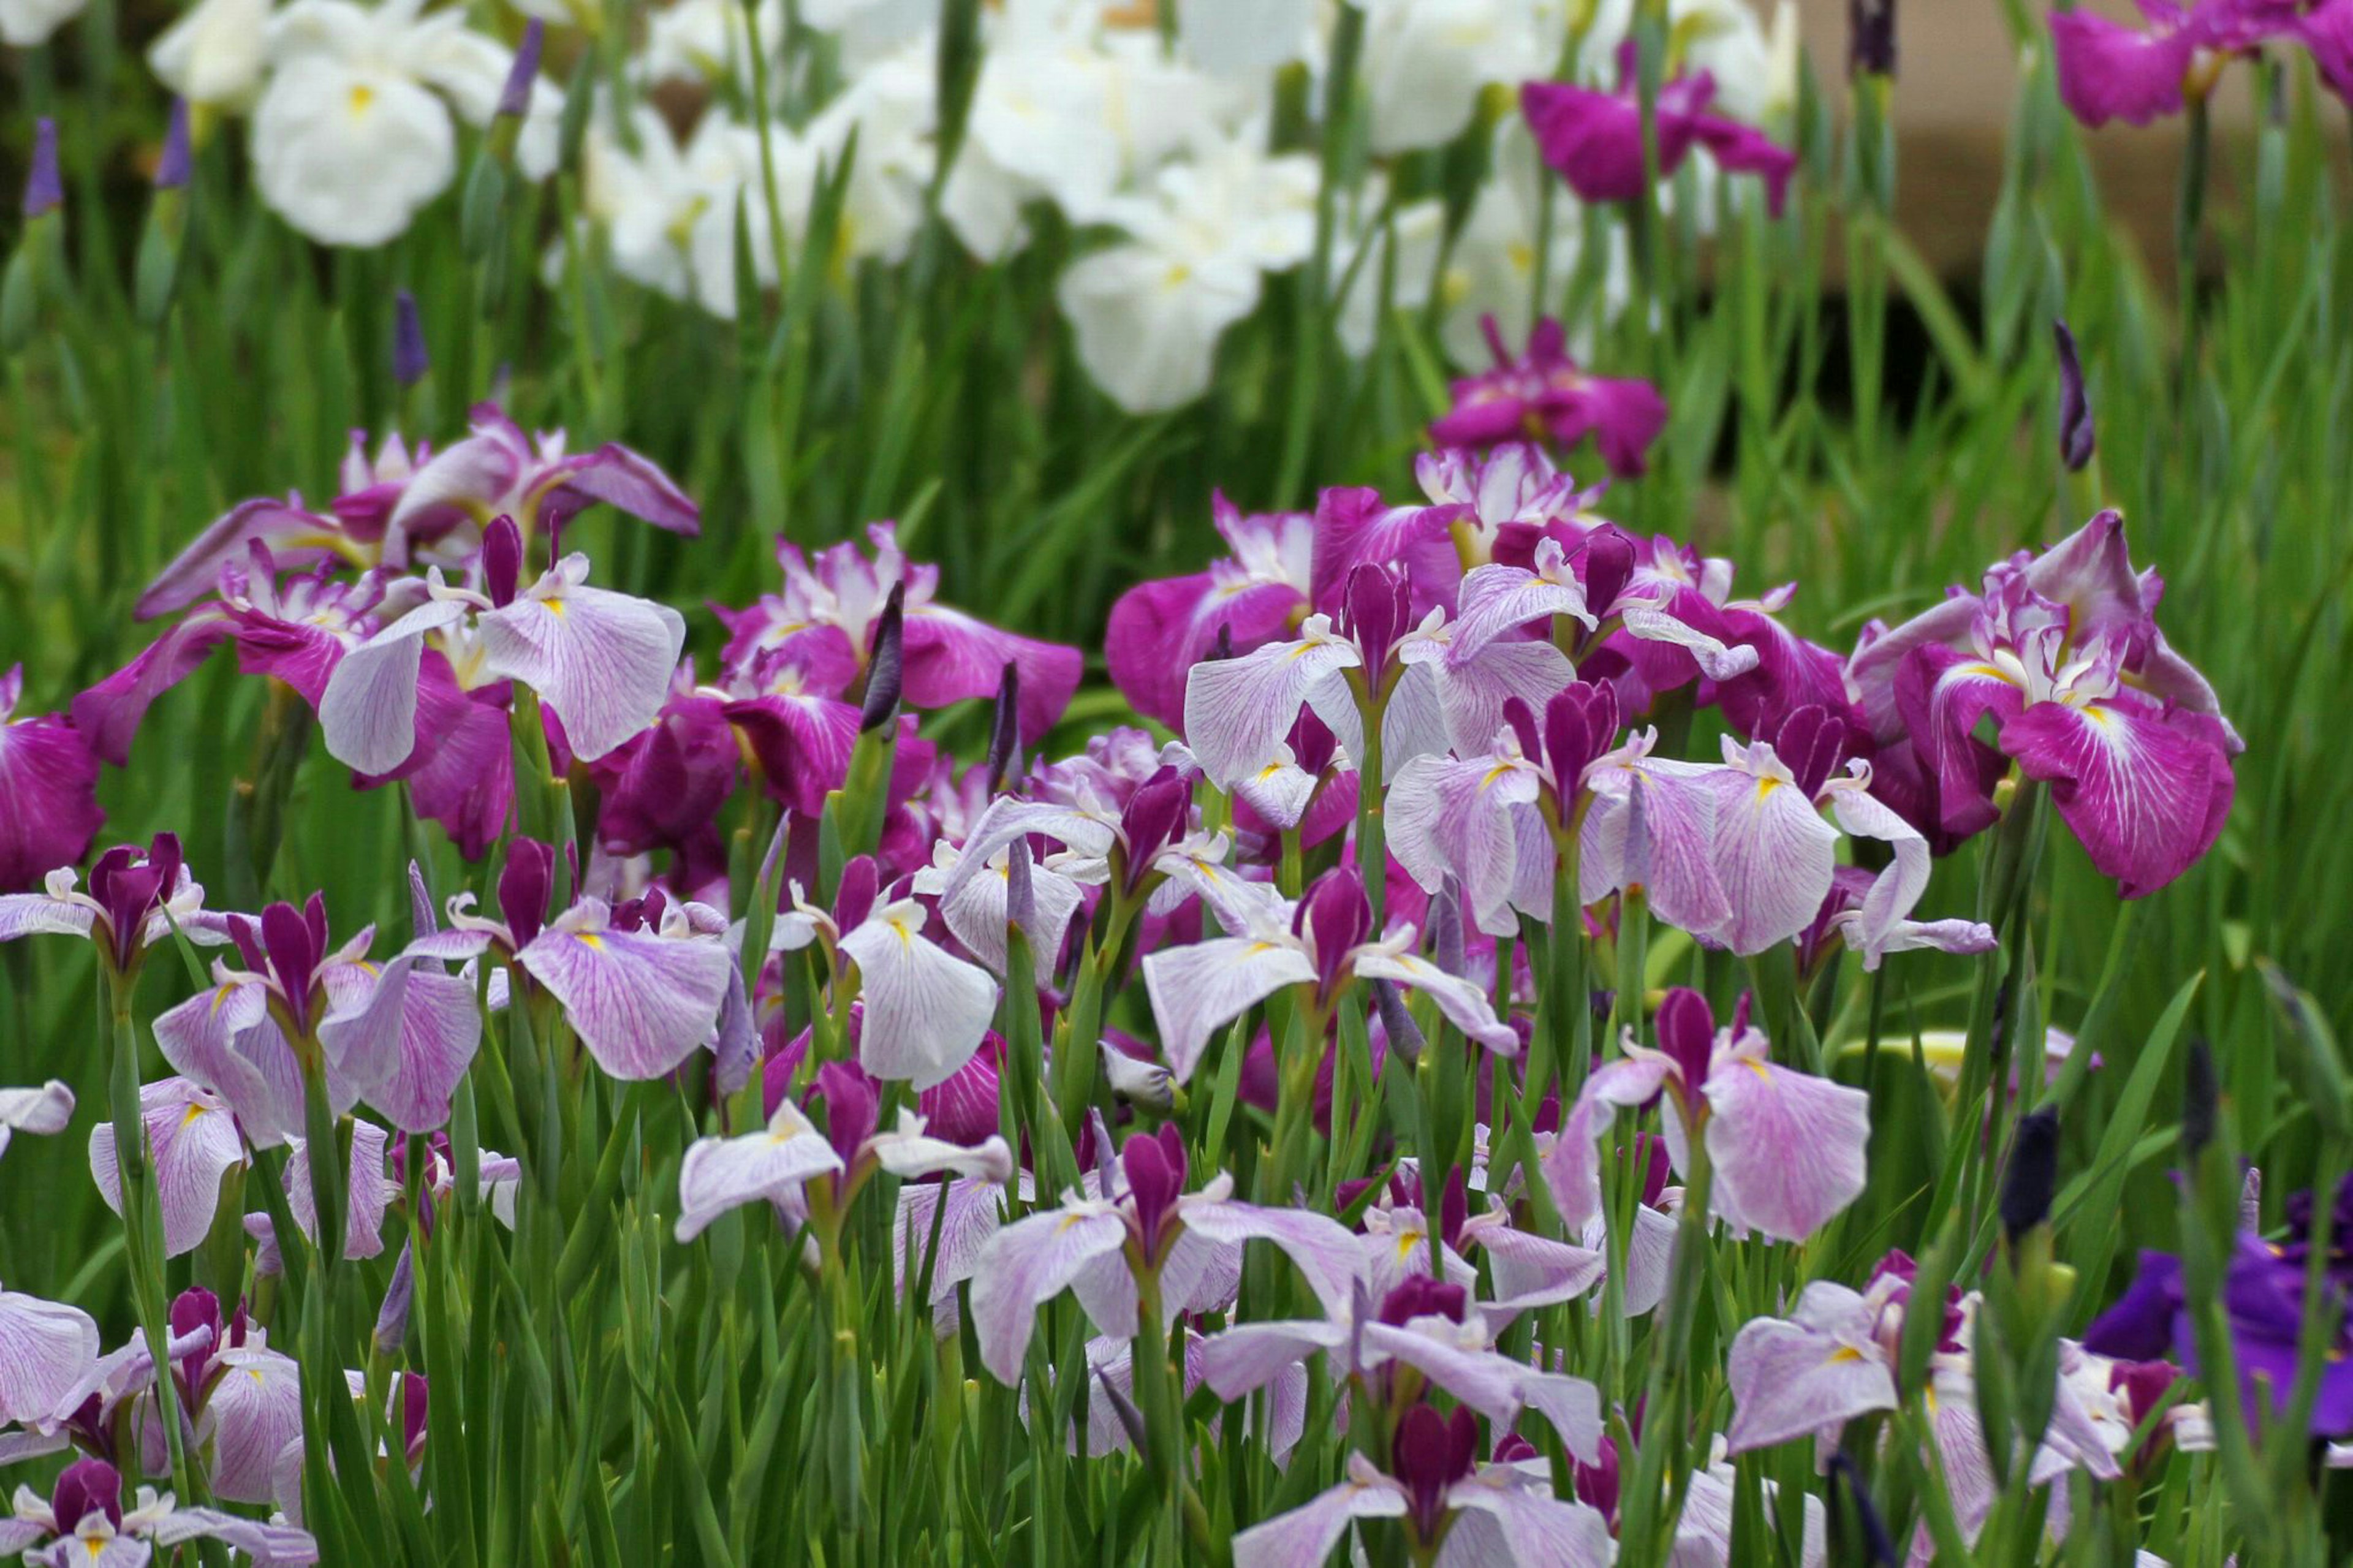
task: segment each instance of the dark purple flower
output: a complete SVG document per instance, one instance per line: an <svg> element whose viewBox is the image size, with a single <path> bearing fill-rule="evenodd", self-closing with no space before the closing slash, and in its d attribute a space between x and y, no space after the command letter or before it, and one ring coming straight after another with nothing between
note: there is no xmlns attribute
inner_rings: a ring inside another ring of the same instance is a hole
<svg viewBox="0 0 2353 1568"><path fill-rule="evenodd" d="M1875 75L1893 79L1897 69L1896 0L1849 0L1850 36L1849 67L1851 75Z"/></svg>
<svg viewBox="0 0 2353 1568"><path fill-rule="evenodd" d="M1504 342L1493 315L1481 322L1495 362L1493 370L1451 383L1452 408L1430 426L1432 442L1450 447L1488 447L1509 441L1546 438L1565 449L1592 433L1604 461L1614 475L1635 478L1646 470L1648 449L1663 428L1669 413L1663 400L1647 380L1598 377L1583 373L1566 351L1566 335L1558 320L1546 317L1534 326L1525 355L1514 355Z"/></svg>
<svg viewBox="0 0 2353 1568"><path fill-rule="evenodd" d="M391 370L396 382L405 388L421 380L429 367L429 360L415 296L405 288L396 293ZM512 586L510 583L507 597L512 599Z"/></svg>
<svg viewBox="0 0 2353 1568"><path fill-rule="evenodd" d="M185 864L176 835L159 832L145 853L128 844L109 849L92 867L89 884L90 896L104 912L111 960L118 973L132 970L149 938L149 928L156 914L181 889Z"/></svg>
<svg viewBox="0 0 2353 1568"><path fill-rule="evenodd" d="M880 1104L875 1084L854 1061L830 1061L818 1068L815 1078L814 1089L825 1101L828 1138L846 1169L855 1163L860 1149L874 1132L879 1119Z"/></svg>
<svg viewBox="0 0 2353 1568"><path fill-rule="evenodd" d="M2094 128L2116 118L2139 126L2182 110L2187 92L2204 93L2224 58L2298 26L2290 0L2199 0L2189 5L2175 0L2138 0L2147 26L2140 29L2097 15L2085 6L2053 13L2050 18L2061 99L2078 120Z"/></svg>
<svg viewBox="0 0 2353 1568"><path fill-rule="evenodd" d="M63 189L59 167L58 132L54 120L45 116L37 121L33 148L22 203L22 214L28 221L60 207L63 202Z"/></svg>
<svg viewBox="0 0 2353 1568"><path fill-rule="evenodd" d="M1449 1510L1449 1495L1456 1482L1471 1475L1477 1447L1477 1419L1467 1407L1459 1407L1447 1418L1426 1404L1416 1404L1399 1424L1394 1443L1391 1471L1406 1492L1412 1528L1416 1538L1427 1544L1437 1541Z"/></svg>
<svg viewBox="0 0 2353 1568"><path fill-rule="evenodd" d="M2059 443L2063 465L2071 472L2080 471L2090 463L2095 448L2094 423L2073 335L2063 321L2056 321L2053 327L2062 381L2062 401L2059 428Z"/></svg>
<svg viewBox="0 0 2353 1568"><path fill-rule="evenodd" d="M95 799L99 763L78 729L60 715L13 718L23 690L22 665L0 677L0 894L39 887L45 873L79 861L105 818Z"/></svg>
<svg viewBox="0 0 2353 1568"><path fill-rule="evenodd" d="M86 1458L69 1466L58 1477L52 1493L51 1512L60 1532L71 1532L87 1516L101 1511L114 1529L121 1529L124 1514L121 1504L121 1478L113 1466L100 1459Z"/></svg>

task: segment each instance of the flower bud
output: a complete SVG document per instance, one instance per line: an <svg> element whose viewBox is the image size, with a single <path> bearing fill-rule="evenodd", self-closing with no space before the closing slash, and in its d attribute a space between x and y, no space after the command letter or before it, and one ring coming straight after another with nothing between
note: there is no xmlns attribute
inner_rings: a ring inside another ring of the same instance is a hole
<svg viewBox="0 0 2353 1568"><path fill-rule="evenodd" d="M2010 1160L2000 1195L1999 1210L2008 1238L2015 1245L2025 1234L2048 1219L2057 1179L2059 1129L2056 1109L2046 1105L2021 1119L2016 1130Z"/></svg>
<svg viewBox="0 0 2353 1568"><path fill-rule="evenodd" d="M860 733L871 733L893 720L902 694L903 649L904 584L893 584L884 608L876 623L868 663L866 689L860 714Z"/></svg>
<svg viewBox="0 0 2353 1568"><path fill-rule="evenodd" d="M392 372L395 381L404 388L412 386L424 376L429 367L429 358L414 295L404 288L396 292L392 357Z"/></svg>
<svg viewBox="0 0 2353 1568"><path fill-rule="evenodd" d="M2064 321L2054 321L2053 326L2062 384L2062 398L2059 425L2059 446L2063 466L2070 472L2080 472L2089 464L2095 451L2095 427L2075 342Z"/></svg>

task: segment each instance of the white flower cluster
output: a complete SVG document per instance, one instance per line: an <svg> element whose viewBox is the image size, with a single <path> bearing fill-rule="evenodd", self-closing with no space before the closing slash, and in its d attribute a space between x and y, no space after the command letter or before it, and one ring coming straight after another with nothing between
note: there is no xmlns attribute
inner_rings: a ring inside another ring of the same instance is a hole
<svg viewBox="0 0 2353 1568"><path fill-rule="evenodd" d="M1269 153L1279 72L1302 65L1310 112L1327 101L1336 0L1002 0L983 9L981 63L956 163L938 186L939 213L962 247L988 262L1021 252L1043 210L1104 241L1066 267L1056 290L1082 363L1113 399L1135 413L1176 407L1205 391L1221 335L1257 309L1267 277L1301 267L1314 254L1321 167L1308 152ZM584 146L584 213L615 268L637 282L726 318L736 310L738 233L761 286L778 280L778 239L797 258L820 191L849 163L829 267L904 261L922 226L938 170L937 0L676 0L646 16L622 78L633 104L596 103ZM1636 0L1356 0L1363 19L1355 87L1370 167L1335 199L1330 259L1344 346L1361 355L1376 339L1383 308L1432 312L1457 363L1482 361L1482 316L1517 342L1531 324L1539 254L1565 279L1586 228L1575 200L1547 182L1511 90L1531 76L1613 83ZM332 245L375 246L394 238L456 179L456 116L480 127L491 119L513 57L450 4L427 11L428 0L199 0L149 54L163 80L194 103L249 113L255 180L265 201L305 236ZM1670 0L1676 68L1712 73L1721 110L1760 122L1794 97L1796 35L1788 0L1767 28L1749 0ZM1451 238L1440 198L1392 199L1398 164L1460 139L1481 117L1495 136L1490 174ZM562 93L535 82L517 158L534 179L554 165ZM79 6L79 0L0 0L0 38L35 43ZM582 22L581 0L510 0L558 32ZM1623 262L1611 255L1605 299L1615 299ZM678 105L700 104L681 139Z"/></svg>

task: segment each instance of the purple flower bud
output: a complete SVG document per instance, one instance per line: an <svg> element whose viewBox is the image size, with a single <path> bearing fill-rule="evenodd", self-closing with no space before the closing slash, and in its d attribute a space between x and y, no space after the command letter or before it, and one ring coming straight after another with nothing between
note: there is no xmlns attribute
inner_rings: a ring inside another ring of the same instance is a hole
<svg viewBox="0 0 2353 1568"><path fill-rule="evenodd" d="M1463 1170L1458 1165L1450 1172L1441 1195L1440 1209L1440 1239L1447 1247L1458 1247L1468 1215L1467 1182Z"/></svg>
<svg viewBox="0 0 2353 1568"><path fill-rule="evenodd" d="M1582 552L1582 577L1588 606L1597 615L1606 615L1615 605L1630 580L1636 556L1634 542L1621 531L1613 526L1599 529L1587 539Z"/></svg>
<svg viewBox="0 0 2353 1568"><path fill-rule="evenodd" d="M193 1350L178 1358L178 1371L184 1391L192 1403L202 1392L215 1355L222 1348L222 1320L216 1297L209 1290L197 1286L181 1293L171 1304L168 1316L169 1339L177 1342L205 1328L212 1330L211 1338L200 1348Z"/></svg>
<svg viewBox="0 0 2353 1568"><path fill-rule="evenodd" d="M1006 916L1008 926L1028 932L1034 927L1036 914L1030 849L1027 838L1018 838L1008 847L1007 873Z"/></svg>
<svg viewBox="0 0 2353 1568"><path fill-rule="evenodd" d="M1580 1460L1572 1460L1572 1482L1577 1500L1600 1512L1615 1531L1620 1497L1620 1478L1618 1450L1613 1439L1606 1435L1600 1441L1598 1461L1590 1466Z"/></svg>
<svg viewBox="0 0 2353 1568"><path fill-rule="evenodd" d="M1416 1061L1426 1044L1425 1037L1404 1003L1400 988L1392 981L1379 979L1373 982L1374 1005L1383 1026L1388 1049L1395 1051L1407 1062Z"/></svg>
<svg viewBox="0 0 2353 1568"><path fill-rule="evenodd" d="M427 1429L429 1390L427 1380L424 1375L412 1372L400 1373L400 1423L406 1452L413 1461L421 1449Z"/></svg>
<svg viewBox="0 0 2353 1568"><path fill-rule="evenodd" d="M1377 686L1386 674L1387 661L1397 638L1409 624L1409 605L1404 575L1378 563L1367 563L1353 567L1345 580L1344 591L1345 631L1361 653L1366 680Z"/></svg>
<svg viewBox="0 0 2353 1568"><path fill-rule="evenodd" d="M1999 1210L2006 1233L2012 1243L2049 1217L2057 1181L2059 1127L2056 1109L2046 1105L2020 1120L1999 1199Z"/></svg>
<svg viewBox="0 0 2353 1568"><path fill-rule="evenodd" d="M392 360L392 371L396 382L403 387L410 386L422 378L429 367L429 360L415 298L407 289L396 291Z"/></svg>
<svg viewBox="0 0 2353 1568"><path fill-rule="evenodd" d="M1876 75L1893 79L1896 73L1897 46L1895 24L1896 0L1850 0L1850 75Z"/></svg>
<svg viewBox="0 0 2353 1568"><path fill-rule="evenodd" d="M318 963L323 955L323 944L315 940L313 924L290 903L280 901L269 905L261 915L261 934L271 971L296 1014L297 1024L303 1023L302 1010L307 1006Z"/></svg>
<svg viewBox="0 0 2353 1568"><path fill-rule="evenodd" d="M1295 764L1310 775L1319 775L1332 764L1337 752L1336 737L1310 707L1303 706L1286 741L1292 749Z"/></svg>
<svg viewBox="0 0 2353 1568"><path fill-rule="evenodd" d="M817 1071L814 1088L825 1102L827 1130L829 1142L846 1168L852 1164L861 1145L873 1135L879 1114L879 1100L873 1083L855 1062L837 1061L825 1063Z"/></svg>
<svg viewBox="0 0 2353 1568"><path fill-rule="evenodd" d="M504 608L512 603L517 593L523 555L523 547L518 525L511 515L501 513L485 529L481 547L481 563L485 591L496 608ZM419 344L420 370L422 350Z"/></svg>
<svg viewBox="0 0 2353 1568"><path fill-rule="evenodd" d="M1181 1134L1172 1122L1164 1125L1158 1135L1133 1134L1120 1149L1121 1164L1134 1207L1143 1252L1148 1260L1158 1261L1163 1231L1184 1191L1189 1166Z"/></svg>
<svg viewBox="0 0 2353 1568"><path fill-rule="evenodd" d="M1655 1017L1655 1028L1660 1049L1669 1057L1681 1081L1680 1094L1687 1107L1694 1105L1708 1075L1715 1030L1712 1010L1701 994L1683 986L1668 990Z"/></svg>
<svg viewBox="0 0 2353 1568"><path fill-rule="evenodd" d="M108 850L93 866L90 879L90 896L104 909L111 941L111 952L117 972L129 972L143 951L145 926L163 902L170 898L181 873L182 851L175 834L159 833L143 854L134 846L119 846Z"/></svg>
<svg viewBox="0 0 2353 1568"><path fill-rule="evenodd" d="M835 898L834 915L837 926L845 933L854 930L868 919L879 896L881 883L878 865L871 856L860 855L853 858L844 865Z"/></svg>
<svg viewBox="0 0 2353 1568"><path fill-rule="evenodd" d="M1236 655L1233 644L1231 626L1229 622L1220 622L1208 649L1204 655L1203 662L1221 661L1232 659Z"/></svg>
<svg viewBox="0 0 2353 1568"><path fill-rule="evenodd" d="M388 1357L398 1356L406 1343L414 1292L413 1261L410 1246L404 1243L373 1329L372 1342L376 1353Z"/></svg>
<svg viewBox="0 0 2353 1568"><path fill-rule="evenodd" d="M1003 664L987 754L987 785L992 792L1004 792L1019 766L1020 746L1018 715L1019 683L1018 664L1008 660Z"/></svg>
<svg viewBox="0 0 2353 1568"><path fill-rule="evenodd" d="M1642 1173L1641 1203L1650 1207L1659 1206L1671 1174L1670 1158L1662 1138L1647 1131L1636 1133L1634 1158Z"/></svg>
<svg viewBox="0 0 2353 1568"><path fill-rule="evenodd" d="M1544 715L1545 759L1549 773L1556 783L1565 820L1587 767L1614 746L1621 720L1615 689L1607 683L1576 682L1565 687L1547 702Z"/></svg>
<svg viewBox="0 0 2353 1568"><path fill-rule="evenodd" d="M1155 858L1181 833L1189 817L1191 787L1173 767L1163 767L1136 790L1123 810L1119 835L1125 849L1129 890L1139 885Z"/></svg>
<svg viewBox="0 0 2353 1568"><path fill-rule="evenodd" d="M496 893L502 916L518 951L536 938L545 922L554 879L554 855L552 847L542 841L520 837L511 841Z"/></svg>
<svg viewBox="0 0 2353 1568"><path fill-rule="evenodd" d="M1147 1438L1145 1425L1141 1413L1127 1394L1113 1384L1103 1367L1095 1364L1092 1368L1100 1395L1104 1399L1134 1449L1140 1457L1145 1453Z"/></svg>
<svg viewBox="0 0 2353 1568"><path fill-rule="evenodd" d="M2062 384L2062 399L2059 426L2059 444L2063 464L2069 472L2079 472L2088 465L2095 452L2095 426L2075 341L2064 321L2054 321L2053 326Z"/></svg>
<svg viewBox="0 0 2353 1568"><path fill-rule="evenodd" d="M1305 939L1314 950L1321 988L1328 995L1348 954L1368 938L1372 914L1359 874L1353 865L1345 864L1321 876L1306 891L1294 916L1294 931Z"/></svg>
<svg viewBox="0 0 2353 1568"><path fill-rule="evenodd" d="M1468 1308L1468 1293L1462 1285L1439 1279L1430 1274L1416 1274L1407 1277L1383 1299L1377 1320L1392 1327L1402 1327L1416 1318L1440 1317L1458 1323L1463 1321Z"/></svg>
<svg viewBox="0 0 2353 1568"><path fill-rule="evenodd" d="M167 132L153 177L153 185L158 191L183 188L190 182L192 160L189 106L185 99L175 99L171 110Z"/></svg>
<svg viewBox="0 0 2353 1568"><path fill-rule="evenodd" d="M902 679L904 582L892 584L884 609L875 622L860 724L860 734L871 733L892 721L901 699Z"/></svg>
<svg viewBox="0 0 2353 1568"><path fill-rule="evenodd" d="M1513 732L1523 755L1532 763L1542 763L1545 753L1535 715L1524 699L1515 696L1506 699L1502 715Z"/></svg>
<svg viewBox="0 0 2353 1568"><path fill-rule="evenodd" d="M123 1518L121 1503L121 1476L112 1465L93 1458L77 1461L59 1475L53 1492L51 1510L60 1533L71 1534L82 1521L94 1513L103 1512L113 1528L120 1530Z"/></svg>
<svg viewBox="0 0 2353 1568"><path fill-rule="evenodd" d="M1393 1447L1392 1473L1408 1491L1409 1514L1416 1538L1426 1545L1436 1542L1448 1512L1447 1497L1453 1484L1471 1474L1477 1446L1477 1421L1469 1408L1458 1407L1448 1419L1426 1404L1416 1404L1399 1424Z"/></svg>
<svg viewBox="0 0 2353 1568"><path fill-rule="evenodd" d="M1845 741L1845 726L1823 706L1810 704L1789 712L1773 741L1776 755L1791 771L1800 793L1809 800L1815 799L1839 763Z"/></svg>
<svg viewBox="0 0 2353 1568"><path fill-rule="evenodd" d="M544 24L539 17L533 17L529 22L505 82L496 110L499 116L520 119L527 113L534 80L539 68L544 37Z"/></svg>
<svg viewBox="0 0 2353 1568"><path fill-rule="evenodd" d="M22 203L22 214L28 221L60 206L64 198L59 165L57 127L53 119L42 117L37 123L34 145Z"/></svg>

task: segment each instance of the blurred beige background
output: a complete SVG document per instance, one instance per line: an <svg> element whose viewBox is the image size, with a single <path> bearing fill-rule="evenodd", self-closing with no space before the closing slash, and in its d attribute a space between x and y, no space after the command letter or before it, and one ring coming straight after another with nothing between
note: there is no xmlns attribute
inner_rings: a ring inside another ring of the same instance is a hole
<svg viewBox="0 0 2353 1568"><path fill-rule="evenodd" d="M1898 207L1905 229L1932 259L1947 270L1972 270L2000 186L2001 149L2021 76L2002 0L1898 0L1899 76L1895 98L1899 132ZM2174 120L2142 128L2115 123L2090 136L2096 175L2108 207L2138 234L2154 271L2170 271L2172 216L2184 129ZM1802 33L1820 79L1829 85L1844 77L1848 0L1799 0ZM2235 163L2232 142L2252 127L2252 70L2234 67L2217 98L2216 195L2227 203ZM2121 18L2137 18L2132 0L2083 0L2091 9ZM2047 12L2047 0L2027 0L2030 12Z"/></svg>

